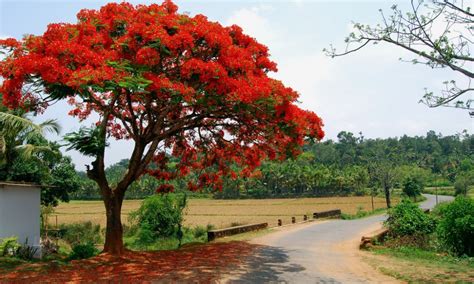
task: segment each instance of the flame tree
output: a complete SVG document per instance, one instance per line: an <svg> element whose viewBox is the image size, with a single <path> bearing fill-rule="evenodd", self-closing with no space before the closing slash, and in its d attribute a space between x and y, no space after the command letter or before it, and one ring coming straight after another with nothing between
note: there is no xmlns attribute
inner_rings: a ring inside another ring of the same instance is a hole
<svg viewBox="0 0 474 284"><path fill-rule="evenodd" d="M11 108L24 107L40 113L52 103L65 99L71 106L69 114L83 121L95 113L99 118L93 127L81 129L65 138L74 149L95 159L87 170L87 175L98 184L106 209L107 225L104 252L119 254L124 252L122 236L121 209L125 193L130 184L142 175L147 174L164 181L185 176L192 171L198 175L196 183L187 183L190 191L205 187L221 189L223 176L233 177L250 175L263 159L281 159L298 154L305 139L320 139L324 136L322 120L314 113L300 109L296 104L298 93L269 77L268 72L277 71L276 64L269 59L268 48L242 32L238 26L224 27L202 15L190 16L177 13L178 7L170 1L160 4L134 6L125 2L108 4L97 10L81 10L77 16L77 23L50 24L44 34L39 36L29 35L20 40L8 39L0 41L7 56L0 62L0 74L4 80L0 90L4 104ZM107 180L104 169L104 157L108 139L127 139L133 142L128 169L120 181L112 187ZM167 159L172 155L180 161L173 169L167 168ZM156 192L173 191L172 186L165 183ZM241 170L235 173L233 165L239 165Z"/></svg>

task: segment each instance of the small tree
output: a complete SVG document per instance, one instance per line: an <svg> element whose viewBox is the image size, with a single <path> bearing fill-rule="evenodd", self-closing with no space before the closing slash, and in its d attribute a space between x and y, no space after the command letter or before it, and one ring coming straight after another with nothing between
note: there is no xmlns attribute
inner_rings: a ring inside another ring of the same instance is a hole
<svg viewBox="0 0 474 284"><path fill-rule="evenodd" d="M421 194L422 191L424 187L423 181L419 178L412 176L411 177L407 177L403 183L403 191L408 197L412 197L416 202L416 197Z"/></svg>
<svg viewBox="0 0 474 284"><path fill-rule="evenodd" d="M372 180L372 184L380 187L383 189L386 201L387 208L391 208L391 193L390 191L393 187L396 181L396 173L393 164L387 161L382 161L378 162L371 162L369 169L369 175Z"/></svg>
<svg viewBox="0 0 474 284"><path fill-rule="evenodd" d="M460 172L456 177L454 185L456 195L461 195L466 196L470 186L474 184L474 172Z"/></svg>
<svg viewBox="0 0 474 284"><path fill-rule="evenodd" d="M141 238L144 243L156 241L156 239L170 237L177 237L181 245L183 233L182 230L182 224L184 217L184 210L187 205L187 198L186 194L158 194L146 198L141 205L139 209L130 214L130 219L134 225L138 230L138 237Z"/></svg>
<svg viewBox="0 0 474 284"><path fill-rule="evenodd" d="M29 102L39 111L50 103L65 100L73 107L69 114L82 120L94 113L100 118L92 127L83 129L66 137L72 148L95 159L87 169L87 175L98 184L106 209L107 224L104 251L120 255L124 250L122 234L121 209L125 193L131 184L145 173L165 182L171 179L184 176L194 169L198 170L198 183L188 183L189 189L194 190L203 187L222 188L222 176L249 176L262 159L281 159L298 154L306 138L320 139L324 136L321 119L314 113L300 109L296 104L298 93L266 75L271 71L277 71L276 64L269 59L268 48L243 33L239 26L224 27L202 15L191 16L177 13L177 6L166 0L162 5L155 4L134 6L125 2L107 4L99 10L82 10L77 14L78 22L74 24L50 24L46 32L39 36L28 35L20 41L9 39L0 41L9 54L0 62L0 75L5 79L0 89L6 105L15 108ZM120 181L113 187L106 178L104 160L109 138L132 140L133 146L127 170ZM179 160L173 170L167 168L170 154ZM156 191L161 192L173 191L172 185L163 184ZM240 165L241 172L233 172L231 168L235 164ZM148 168L151 162L157 167Z"/></svg>

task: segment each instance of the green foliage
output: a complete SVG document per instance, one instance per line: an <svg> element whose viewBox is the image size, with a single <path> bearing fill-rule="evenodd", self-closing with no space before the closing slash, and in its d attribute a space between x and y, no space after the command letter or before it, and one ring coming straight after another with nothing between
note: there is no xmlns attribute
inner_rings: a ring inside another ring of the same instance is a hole
<svg viewBox="0 0 474 284"><path fill-rule="evenodd" d="M403 191L407 196L415 198L416 196L420 195L424 187L423 181L421 179L414 176L413 176L406 178L403 184Z"/></svg>
<svg viewBox="0 0 474 284"><path fill-rule="evenodd" d="M474 199L458 196L453 202L439 205L434 212L439 216L439 224L437 230L438 239L447 249L457 255L463 255L474 256Z"/></svg>
<svg viewBox="0 0 474 284"><path fill-rule="evenodd" d="M138 227L138 238L144 242L150 242L157 238L176 236L183 220L183 211L186 206L186 196L177 194L160 194L146 198L138 210L131 213L130 215L130 219L134 225Z"/></svg>
<svg viewBox="0 0 474 284"><path fill-rule="evenodd" d="M65 135L64 140L68 142L69 146L66 150L78 150L81 154L92 157L95 157L102 154L106 146L108 145L105 140L101 136L100 129L96 127L89 128L81 127L78 132L69 133Z"/></svg>
<svg viewBox="0 0 474 284"><path fill-rule="evenodd" d="M17 157L25 160L55 151L43 143L46 141L43 134L50 132L59 134L60 128L56 121L50 120L44 122L40 124L36 124L31 121L25 111L21 109L14 110L0 109L0 175L8 176L10 173L10 167ZM2 103L0 97L0 105Z"/></svg>
<svg viewBox="0 0 474 284"><path fill-rule="evenodd" d="M102 239L103 239L101 234L100 225L94 224L89 221L84 223L64 224L60 224L60 233L61 231L60 237L67 242L72 246L79 244L83 244L88 243L93 244L97 244L101 243Z"/></svg>
<svg viewBox="0 0 474 284"><path fill-rule="evenodd" d="M40 182L48 186L42 189L42 204L46 205L50 205L57 206L59 200L65 202L69 202L71 194L79 189L81 185L81 180L79 176L75 170L74 166L70 157L61 157L52 167L49 175L45 179Z"/></svg>
<svg viewBox="0 0 474 284"><path fill-rule="evenodd" d="M77 244L72 247L72 251L69 256L69 259L72 260L84 259L92 257L98 254L99 250L97 249L93 243L85 242L87 243L81 243Z"/></svg>
<svg viewBox="0 0 474 284"><path fill-rule="evenodd" d="M17 240L18 240L17 237L11 237L7 238L4 238L0 240L0 256L10 256L14 255L17 250L21 245L19 244Z"/></svg>
<svg viewBox="0 0 474 284"><path fill-rule="evenodd" d="M127 229L124 240L125 245L130 249L139 250L158 250L175 249L183 244L196 243L202 243L207 241L207 231L213 228L210 224L206 227L198 226L194 228L187 228L182 226L183 216L183 211L187 202L185 194L161 194L148 197L143 202L140 208L130 214L130 220L133 225Z"/></svg>
<svg viewBox="0 0 474 284"><path fill-rule="evenodd" d="M35 124L29 119L28 114L21 110L11 110L13 111L2 110L0 115L0 180L29 182L47 186L42 189L41 199L43 205L57 205L59 201L68 201L70 193L78 189L79 185L78 177L70 158L62 156L59 150L60 146L56 143L47 141L44 137L44 133L59 133L60 128L56 121L50 120L44 122L40 124Z"/></svg>
<svg viewBox="0 0 474 284"><path fill-rule="evenodd" d="M188 228L184 227L182 231L183 235L181 240L181 242L177 236L165 237L159 237L157 238L153 235L147 236L145 237L141 236L141 239L138 233L130 233L125 236L124 241L127 248L134 250L144 250L148 251L153 250L168 250L175 249L179 247L184 244L205 243L207 242L207 231L213 228L208 225L207 228L202 226L198 226L194 228Z"/></svg>
<svg viewBox="0 0 474 284"><path fill-rule="evenodd" d="M33 247L28 245L28 239L26 239L24 244L19 244L16 237L5 238L0 240L0 256L9 256L24 260L32 260L39 248Z"/></svg>
<svg viewBox="0 0 474 284"><path fill-rule="evenodd" d="M196 226L193 230L193 232L194 238L198 239L207 238L208 227L200 226Z"/></svg>
<svg viewBox="0 0 474 284"><path fill-rule="evenodd" d="M38 250L38 248L37 247L33 247L28 245L28 239L26 239L24 244L20 245L17 249L15 253L15 257L16 257L23 260L32 260Z"/></svg>
<svg viewBox="0 0 474 284"><path fill-rule="evenodd" d="M455 191L455 195L462 195L466 196L470 186L474 184L474 171L469 171L471 172L462 172L457 175L455 181L454 185Z"/></svg>
<svg viewBox="0 0 474 284"><path fill-rule="evenodd" d="M403 200L397 205L388 211L388 218L385 224L388 228L391 236L396 237L408 236L423 235L428 235L434 232L436 225L435 219L431 216L425 213L419 208L417 204L406 199Z"/></svg>

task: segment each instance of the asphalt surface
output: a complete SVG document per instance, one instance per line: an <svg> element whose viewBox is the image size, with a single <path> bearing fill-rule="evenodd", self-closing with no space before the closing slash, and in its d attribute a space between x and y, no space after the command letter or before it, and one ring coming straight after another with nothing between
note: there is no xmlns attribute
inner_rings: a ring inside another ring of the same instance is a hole
<svg viewBox="0 0 474 284"><path fill-rule="evenodd" d="M255 239L254 243L261 245L256 254L246 259L245 264L225 277L225 282L240 283L364 283L378 283L397 282L372 270L367 264L363 264L358 257L358 251L357 244L363 234L371 232L381 227L381 223L386 219L385 214L366 218L354 220L333 220L322 222L315 222L289 228ZM436 204L436 196L426 194L427 200L420 204L420 208L433 208ZM438 202L450 201L453 197L445 196L438 196Z"/></svg>

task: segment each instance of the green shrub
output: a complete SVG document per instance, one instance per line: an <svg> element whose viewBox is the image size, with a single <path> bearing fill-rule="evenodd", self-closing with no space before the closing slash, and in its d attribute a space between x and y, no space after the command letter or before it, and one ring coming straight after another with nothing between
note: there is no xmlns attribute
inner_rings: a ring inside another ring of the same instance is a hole
<svg viewBox="0 0 474 284"><path fill-rule="evenodd" d="M160 194L146 198L138 210L131 213L130 218L131 222L138 227L137 235L138 239L145 242L149 242L155 239L165 237L171 237L176 235L180 229L180 226L183 220L183 211L186 205L186 197L181 195L173 194Z"/></svg>
<svg viewBox="0 0 474 284"><path fill-rule="evenodd" d="M68 242L72 246L79 244L83 244L87 243L96 244L101 243L102 239L101 228L100 230L100 225L91 223L93 222L88 221L88 222L69 224L63 224L60 226L61 234L61 238Z"/></svg>
<svg viewBox="0 0 474 284"><path fill-rule="evenodd" d="M455 191L455 195L462 195L466 196L469 189L470 185L474 184L474 172L462 172L457 175L455 181L454 185Z"/></svg>
<svg viewBox="0 0 474 284"><path fill-rule="evenodd" d="M474 200L466 197L458 196L453 202L439 205L435 212L439 217L439 223L437 229L438 240L451 252L457 255L463 255L474 256Z"/></svg>
<svg viewBox="0 0 474 284"><path fill-rule="evenodd" d="M385 224L388 228L392 237L412 236L419 235L428 235L434 232L436 225L435 219L431 216L425 213L419 208L417 204L405 199L403 200L397 205L388 211L388 218Z"/></svg>
<svg viewBox="0 0 474 284"><path fill-rule="evenodd" d="M98 254L98 249L91 243L83 243L81 244L77 244L72 247L72 251L70 255L69 254L69 259L72 260L84 259L92 257Z"/></svg>
<svg viewBox="0 0 474 284"><path fill-rule="evenodd" d="M5 238L0 240L0 256L13 256L21 245L18 243L17 238L18 237L8 237L10 238Z"/></svg>
<svg viewBox="0 0 474 284"><path fill-rule="evenodd" d="M207 237L207 233L208 229L206 227L202 226L196 226L193 230L193 236L197 239L198 239L202 238Z"/></svg>
<svg viewBox="0 0 474 284"><path fill-rule="evenodd" d="M409 197L417 198L415 197L419 195L420 195L424 187L423 182L421 179L415 176L411 176L413 177L407 177L404 182L403 185L403 192Z"/></svg>
<svg viewBox="0 0 474 284"><path fill-rule="evenodd" d="M150 244L154 242L157 238L156 234L152 230L148 224L142 224L138 229L136 233L136 238L138 242L145 244Z"/></svg>
<svg viewBox="0 0 474 284"><path fill-rule="evenodd" d="M15 256L20 259L27 260L32 260L38 250L38 248L34 247L28 245L28 239L26 239L24 244L20 245L17 249L15 253Z"/></svg>

